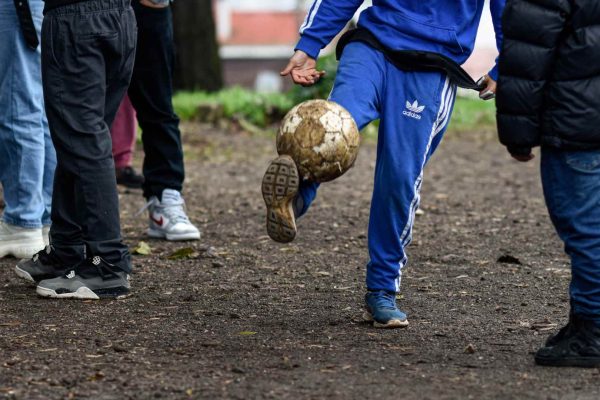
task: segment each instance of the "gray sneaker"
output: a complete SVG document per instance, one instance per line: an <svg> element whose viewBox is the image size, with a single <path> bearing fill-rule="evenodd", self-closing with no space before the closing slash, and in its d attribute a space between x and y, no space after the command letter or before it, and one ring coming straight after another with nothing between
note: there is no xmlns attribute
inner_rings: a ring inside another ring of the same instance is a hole
<svg viewBox="0 0 600 400"><path fill-rule="evenodd" d="M105 268L101 268L101 264L112 266L96 255L92 260L86 260L75 269L60 277L41 281L38 285L36 291L42 297L61 298L90 299L96 300L103 299L121 299L127 297L130 293L130 286L128 273L123 272L109 271ZM91 270L87 267L97 267L98 273L93 275L88 273L84 274L76 272L79 270Z"/></svg>
<svg viewBox="0 0 600 400"><path fill-rule="evenodd" d="M72 268L72 266L64 265L56 256L51 246L46 246L46 248L33 255L33 257L29 259L20 261L15 268L16 275L29 282L35 283L43 280L55 278L63 275L68 270Z"/></svg>

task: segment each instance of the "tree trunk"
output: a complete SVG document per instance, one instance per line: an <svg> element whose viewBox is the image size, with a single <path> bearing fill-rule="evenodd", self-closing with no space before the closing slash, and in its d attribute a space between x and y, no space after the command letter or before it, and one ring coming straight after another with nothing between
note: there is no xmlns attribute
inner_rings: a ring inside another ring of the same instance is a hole
<svg viewBox="0 0 600 400"><path fill-rule="evenodd" d="M221 65L215 27L212 0L181 0L172 2L174 23L174 33L176 49L176 61L174 77L174 84L177 90L194 90L215 91L221 89L223 83Z"/></svg>

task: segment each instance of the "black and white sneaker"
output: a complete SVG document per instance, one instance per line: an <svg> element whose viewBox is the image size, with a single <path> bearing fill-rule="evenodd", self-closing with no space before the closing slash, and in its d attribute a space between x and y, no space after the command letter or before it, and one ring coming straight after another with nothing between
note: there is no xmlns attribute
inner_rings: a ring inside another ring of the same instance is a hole
<svg viewBox="0 0 600 400"><path fill-rule="evenodd" d="M96 256L85 261L72 270L60 277L41 281L38 285L36 291L42 297L61 298L90 299L96 300L103 299L121 299L129 296L131 287L130 286L128 274L122 271L117 271L116 267L102 259L101 257Z"/></svg>
<svg viewBox="0 0 600 400"><path fill-rule="evenodd" d="M72 266L66 266L57 258L51 246L46 246L46 248L33 255L32 259L23 260L19 262L15 268L16 275L29 282L34 283L38 282L42 280L55 278L64 274L66 270L72 268Z"/></svg>

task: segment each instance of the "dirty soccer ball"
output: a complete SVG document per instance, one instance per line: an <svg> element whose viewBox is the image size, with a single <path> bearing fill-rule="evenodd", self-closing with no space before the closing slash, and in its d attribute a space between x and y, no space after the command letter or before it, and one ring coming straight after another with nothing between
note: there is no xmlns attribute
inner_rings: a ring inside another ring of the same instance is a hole
<svg viewBox="0 0 600 400"><path fill-rule="evenodd" d="M302 178L318 182L330 181L344 174L354 163L358 153L360 138L357 125L348 111L336 103L324 100L309 100L294 107L285 117L277 135L277 150L280 155L290 155L295 162Z"/></svg>

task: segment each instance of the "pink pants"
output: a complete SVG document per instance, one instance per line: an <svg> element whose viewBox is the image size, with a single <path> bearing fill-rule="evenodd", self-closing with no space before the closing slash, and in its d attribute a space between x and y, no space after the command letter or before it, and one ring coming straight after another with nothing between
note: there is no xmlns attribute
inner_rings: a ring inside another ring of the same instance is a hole
<svg viewBox="0 0 600 400"><path fill-rule="evenodd" d="M111 128L112 145L113 156L115 163L115 168L123 168L131 165L134 147L135 146L137 126L136 113L127 95L126 94L119 108Z"/></svg>

